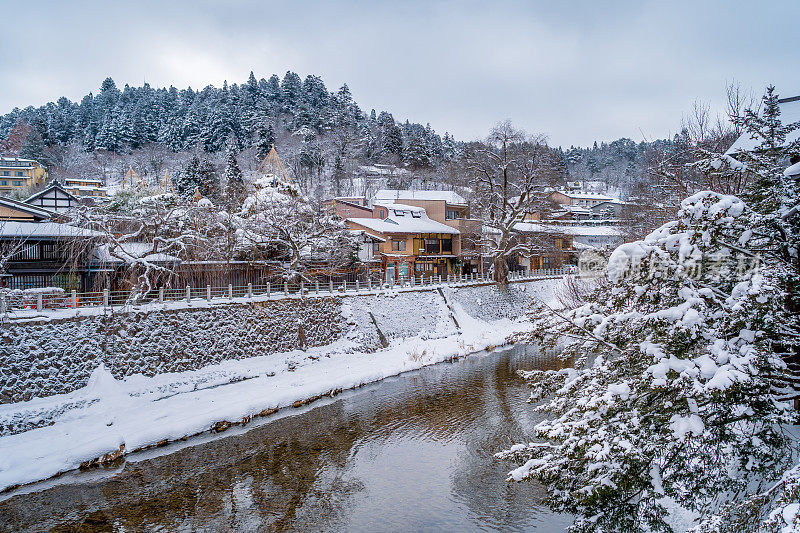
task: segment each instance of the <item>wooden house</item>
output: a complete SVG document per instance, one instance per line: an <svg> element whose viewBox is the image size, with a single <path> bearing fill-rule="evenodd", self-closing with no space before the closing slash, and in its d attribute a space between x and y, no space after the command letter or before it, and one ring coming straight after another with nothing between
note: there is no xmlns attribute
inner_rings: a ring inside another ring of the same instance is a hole
<svg viewBox="0 0 800 533"><path fill-rule="evenodd" d="M81 205L81 200L66 189L57 182L54 182L43 190L27 198L24 203L45 209L54 213L65 213Z"/></svg>

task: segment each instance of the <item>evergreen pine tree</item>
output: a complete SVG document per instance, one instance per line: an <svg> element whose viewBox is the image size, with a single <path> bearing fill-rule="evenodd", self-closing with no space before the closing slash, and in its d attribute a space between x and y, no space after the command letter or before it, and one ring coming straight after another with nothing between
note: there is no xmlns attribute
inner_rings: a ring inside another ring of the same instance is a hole
<svg viewBox="0 0 800 533"><path fill-rule="evenodd" d="M430 166L431 158L425 136L423 131L413 131L407 138L406 145L403 150L403 161L414 168L422 168Z"/></svg>
<svg viewBox="0 0 800 533"><path fill-rule="evenodd" d="M245 196L245 185L242 171L238 165L236 155L231 145L229 145L226 155L226 166L225 170L226 192L225 197L227 205L232 212L240 208Z"/></svg>
<svg viewBox="0 0 800 533"><path fill-rule="evenodd" d="M341 194L342 184L346 176L344 165L344 162L341 156L337 154L335 158L332 178L333 182L334 191L334 196L340 196Z"/></svg>
<svg viewBox="0 0 800 533"><path fill-rule="evenodd" d="M292 116L296 116L301 106L302 90L302 82L299 76L295 72L287 71L280 85L280 95L282 106L282 111Z"/></svg>
<svg viewBox="0 0 800 533"><path fill-rule="evenodd" d="M398 156L402 155L403 147L403 137L402 132L395 122L391 114L382 111L378 117L378 121L381 141L381 148L384 152Z"/></svg>
<svg viewBox="0 0 800 533"><path fill-rule="evenodd" d="M752 152L739 154L740 162L720 153L695 166L704 172L751 172L759 174L749 195L758 202L755 210L736 197L703 191L683 200L677 220L666 224L642 240L617 247L608 262L608 279L584 305L565 313L542 306L534 314L534 340L564 343L563 357L574 357L574 369L525 373L536 388L533 401L554 393L536 409L551 415L535 427L536 435L547 442L519 445L499 455L516 459L522 465L509 474L511 480L534 478L546 484L550 508L577 514L574 531L670 531L665 504L670 500L706 519L698 531L763 531L773 501L780 512L797 493L798 467L783 475L796 460L784 427L796 421L791 400L798 396L788 362L796 362L800 348L800 266L797 251L800 246L800 195L796 182L785 175L782 169L799 146L797 142L787 146L774 133L784 129L766 104L767 114L747 123L749 134L769 140ZM764 99L776 99L770 90Z"/></svg>
<svg viewBox="0 0 800 533"><path fill-rule="evenodd" d="M202 196L213 200L217 198L219 189L216 172L212 164L205 157L201 158L196 154L191 158L186 167L179 175L175 184L180 194L186 197L190 197L197 192Z"/></svg>
<svg viewBox="0 0 800 533"><path fill-rule="evenodd" d="M736 155L755 176L755 183L746 198L753 207L763 213L774 212L785 200L785 184L780 179L776 180L775 176L780 174L779 170L800 153L800 145L796 142L792 145L786 146L787 135L800 127L800 122L784 125L781 121L781 113L778 101L779 99L774 86L769 86L762 99L762 113L747 109L742 117L738 119L741 125L758 144L754 150Z"/></svg>
<svg viewBox="0 0 800 533"><path fill-rule="evenodd" d="M205 156L200 162L197 173L198 190L202 196L212 200L215 200L220 197L219 179L213 165Z"/></svg>
<svg viewBox="0 0 800 533"><path fill-rule="evenodd" d="M258 135L259 136L257 144L257 156L259 164L264 159L275 144L275 135L273 127L271 123L265 123L263 122L259 124Z"/></svg>
<svg viewBox="0 0 800 533"><path fill-rule="evenodd" d="M45 145L40 134L34 129L32 129L25 138L19 153L19 157L34 160L46 166L50 163L47 159L45 152Z"/></svg>

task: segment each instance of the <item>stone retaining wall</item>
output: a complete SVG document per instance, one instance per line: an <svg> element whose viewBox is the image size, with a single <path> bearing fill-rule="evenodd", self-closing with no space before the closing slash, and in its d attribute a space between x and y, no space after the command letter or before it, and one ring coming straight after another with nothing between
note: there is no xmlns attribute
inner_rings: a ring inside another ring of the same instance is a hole
<svg viewBox="0 0 800 533"><path fill-rule="evenodd" d="M410 336L433 338L455 334L456 330L447 305L459 304L471 316L485 320L520 317L525 311L531 294L547 280L513 283L502 293L493 284L381 294L282 299L242 303L217 303L205 306L121 312L105 315L5 322L0 328L0 403L17 402L35 397L71 392L85 385L93 369L102 361L116 378L137 374L152 375L193 370L223 361L289 351L301 346L324 346L347 336L357 350L373 351L393 339Z"/></svg>
<svg viewBox="0 0 800 533"><path fill-rule="evenodd" d="M306 346L326 345L340 338L346 328L341 312L340 298L276 300L243 304L223 304L195 308L151 310L147 312L128 312L40 321L8 322L0 329L0 400L4 403L26 400L32 397L70 392L85 385L93 369L102 361L113 375L118 378L140 373L149 376L161 373L192 370L223 361L292 350L301 345L300 328Z"/></svg>

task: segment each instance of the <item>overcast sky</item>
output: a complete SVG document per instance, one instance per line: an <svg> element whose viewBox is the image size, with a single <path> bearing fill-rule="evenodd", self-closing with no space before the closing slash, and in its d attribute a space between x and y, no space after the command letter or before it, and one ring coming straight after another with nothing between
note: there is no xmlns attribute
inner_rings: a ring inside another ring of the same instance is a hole
<svg viewBox="0 0 800 533"><path fill-rule="evenodd" d="M388 110L398 119L431 124L440 134L449 131L463 141L483 137L495 122L508 118L528 132L546 134L553 145L589 145L595 140L658 138L673 134L696 98L723 109L726 82L735 80L759 93L772 82L783 96L800 94L800 47L797 30L799 1L565 1L522 2L348 1L223 1L37 2L2 2L3 28L0 34L0 114L16 106L39 105L64 95L75 101L90 91L96 93L104 77L111 76L118 84L193 87L245 81L252 69L259 78L292 70L301 75L319 74L331 91L346 82L363 110Z"/></svg>

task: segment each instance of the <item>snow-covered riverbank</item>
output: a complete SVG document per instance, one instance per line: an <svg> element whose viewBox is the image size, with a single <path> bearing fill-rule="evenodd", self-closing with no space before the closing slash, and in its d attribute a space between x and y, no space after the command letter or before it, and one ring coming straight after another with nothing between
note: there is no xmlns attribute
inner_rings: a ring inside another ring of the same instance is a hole
<svg viewBox="0 0 800 533"><path fill-rule="evenodd" d="M103 367L96 368L87 386L71 393L0 406L0 422L7 427L25 428L26 423L35 429L0 437L0 490L44 479L102 457L110 459L135 450L225 427L227 422L237 423L312 399L506 343L508 337L529 327L526 319L485 321L470 316L459 303L452 303L452 313L460 328L442 328L438 337L425 334L394 339L387 348L372 353L353 351L352 340L345 338L326 346L225 362L198 370L145 377L137 375L116 381ZM555 281L537 288L537 297L552 301Z"/></svg>

